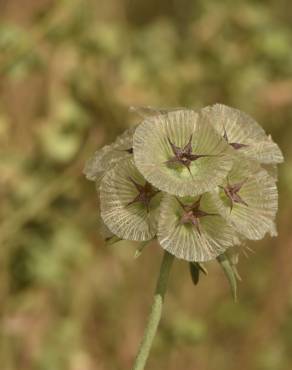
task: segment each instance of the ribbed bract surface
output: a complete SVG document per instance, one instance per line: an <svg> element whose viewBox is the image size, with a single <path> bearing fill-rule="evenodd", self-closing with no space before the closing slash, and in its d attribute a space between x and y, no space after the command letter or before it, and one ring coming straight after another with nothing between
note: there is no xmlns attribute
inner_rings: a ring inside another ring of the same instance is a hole
<svg viewBox="0 0 292 370"><path fill-rule="evenodd" d="M119 161L113 169L106 173L101 183L100 189L101 215L105 223L112 232L121 238L129 240L141 241L150 240L156 235L157 229L157 221L159 209L159 202L161 197L160 193L156 194L150 202L149 213L145 206L139 202L130 204L134 200L138 193L131 179L140 184L144 185L146 181L136 168L131 158Z"/></svg>
<svg viewBox="0 0 292 370"><path fill-rule="evenodd" d="M162 247L179 258L189 261L196 261L201 262L210 260L215 258L222 253L229 247L239 244L239 239L237 234L231 226L219 213L215 203L210 195L211 194L205 193L202 198L200 208L206 212L216 214L203 217L199 219L199 228L189 224L182 224L180 221L183 213L183 209L175 197L170 195L165 195L161 205L161 216L159 220L159 224L158 239ZM186 204L192 204L197 198L180 198Z"/></svg>
<svg viewBox="0 0 292 370"><path fill-rule="evenodd" d="M83 172L88 180L95 181L97 182L97 187L99 187L100 182L105 172L113 167L120 159L125 159L133 156L129 151L133 146L133 134L136 128L131 128L126 130L122 135L118 136L114 143L105 146L99 150L95 152L93 156L86 162L85 167Z"/></svg>
<svg viewBox="0 0 292 370"><path fill-rule="evenodd" d="M267 136L263 128L251 117L242 111L220 104L214 104L216 105L205 107L202 111L203 116L204 114L219 134L223 136L225 132L229 143L234 143L247 145L237 150L247 157L265 164L279 163L283 162L283 155L278 145L274 142L270 136Z"/></svg>
<svg viewBox="0 0 292 370"><path fill-rule="evenodd" d="M212 189L223 181L232 165L232 158L228 144L219 136L211 126L207 123L205 118L190 110L180 110L157 116L147 119L136 129L134 136L134 156L137 167L147 180L158 188L168 193L180 196L191 195L196 195ZM166 163L173 157L173 152L169 140L178 147L183 148L188 142L192 136L192 151L194 155L208 155L208 157L199 158L191 163L189 169L180 164L174 165Z"/></svg>
<svg viewBox="0 0 292 370"><path fill-rule="evenodd" d="M249 162L242 158L238 158L228 176L228 179L221 186L226 186L239 183L244 182L238 193L241 198L246 204L236 203L231 207L231 202L222 189L214 194L214 200L216 197L216 203L219 211L234 228L246 238L255 240L263 238L268 231L275 235L274 226L274 221L278 207L278 194L276 184L273 178L255 162Z"/></svg>

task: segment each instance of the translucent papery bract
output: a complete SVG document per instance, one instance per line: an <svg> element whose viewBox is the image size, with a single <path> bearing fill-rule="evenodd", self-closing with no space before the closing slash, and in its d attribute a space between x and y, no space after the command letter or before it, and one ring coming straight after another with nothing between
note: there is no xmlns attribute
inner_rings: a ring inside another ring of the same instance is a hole
<svg viewBox="0 0 292 370"><path fill-rule="evenodd" d="M185 109L181 107L169 108L161 108L149 106L132 106L129 108L130 112L133 112L137 114L144 119L149 117L161 114L166 114L170 112Z"/></svg>
<svg viewBox="0 0 292 370"><path fill-rule="evenodd" d="M190 110L181 110L166 114L158 115L143 121L138 127L134 135L134 157L137 167L147 180L159 189L175 195L183 196L188 195L197 195L214 188L216 185L220 184L232 165L232 160L230 148L224 140L215 131L204 118L199 118L198 114ZM170 142L177 147L182 148L186 146L190 140L191 137L192 154L197 155L209 155L190 162L189 169L180 163L172 164L167 163L173 158L174 154Z"/></svg>
<svg viewBox="0 0 292 370"><path fill-rule="evenodd" d="M114 235L107 226L104 222L102 218L100 217L99 216L98 222L99 226L99 230L100 234L104 240L107 240L113 237Z"/></svg>
<svg viewBox="0 0 292 370"><path fill-rule="evenodd" d="M120 159L132 157L132 154L128 152L133 148L133 135L135 130L135 126L125 131L122 135L118 136L115 142L109 145L107 145L95 152L93 156L86 162L85 167L83 171L87 179L97 182L97 189L99 186L102 178L105 172L113 167Z"/></svg>
<svg viewBox="0 0 292 370"><path fill-rule="evenodd" d="M151 200L149 206L149 212L144 204L137 202L130 204L136 198L139 193L134 185L133 181L145 186L145 180L136 168L132 159L126 159L118 162L114 168L106 173L101 182L100 190L101 210L101 215L104 222L113 233L123 239L139 241L150 240L155 236L157 229L157 221L161 194L156 194Z"/></svg>
<svg viewBox="0 0 292 370"><path fill-rule="evenodd" d="M279 163L283 162L283 156L281 151L278 145L269 138L268 140L261 142L256 143L251 141L249 146L241 149L241 152L248 157L253 160L259 161L262 164L270 164Z"/></svg>
<svg viewBox="0 0 292 370"><path fill-rule="evenodd" d="M221 185L226 188L228 185L242 184L237 194L243 202L232 202L223 189L213 194L217 201L219 211L232 225L238 232L248 239L257 240L263 238L266 233L270 233L273 237L277 234L275 224L275 218L278 207L278 194L275 180L258 164L244 159L239 156L238 160L234 162L234 166L228 176L228 180Z"/></svg>
<svg viewBox="0 0 292 370"><path fill-rule="evenodd" d="M271 225L270 229L268 230L268 234L269 233L271 237L277 237L278 235L276 222L273 222Z"/></svg>
<svg viewBox="0 0 292 370"><path fill-rule="evenodd" d="M278 169L277 164L261 164L261 167L266 170L271 177L277 182L278 180Z"/></svg>
<svg viewBox="0 0 292 370"><path fill-rule="evenodd" d="M273 163L279 163L283 162L283 155L278 145L274 142L270 136L267 136L263 128L251 117L245 113L233 108L220 104L214 104L216 105L204 107L201 112L202 114L207 116L214 127L222 137L226 132L228 143L244 144L245 145L236 150L249 158L266 164Z"/></svg>
<svg viewBox="0 0 292 370"><path fill-rule="evenodd" d="M216 205L209 193L205 193L201 198L200 209L206 212L215 214L199 218L199 229L195 226L191 224L181 224L181 218L184 212L176 197L167 194L163 198L161 205L161 211L158 228L158 239L163 249L179 258L189 261L194 261L201 262L214 259L228 248L240 243L239 239L236 232L218 212ZM191 204L197 199L193 197L180 198L180 201L185 204Z"/></svg>

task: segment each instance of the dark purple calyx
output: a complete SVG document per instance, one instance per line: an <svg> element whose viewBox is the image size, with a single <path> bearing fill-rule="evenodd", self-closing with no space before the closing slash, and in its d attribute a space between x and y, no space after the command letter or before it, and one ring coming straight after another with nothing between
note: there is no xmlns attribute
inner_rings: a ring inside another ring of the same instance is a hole
<svg viewBox="0 0 292 370"><path fill-rule="evenodd" d="M177 146L173 143L171 141L169 138L167 138L173 152L174 156L164 163L169 164L180 164L186 167L190 173L191 175L190 167L191 163L203 157L211 157L214 155L200 154L194 154L192 151L192 139L193 135L191 135L189 140L187 144L183 147L181 148Z"/></svg>
<svg viewBox="0 0 292 370"><path fill-rule="evenodd" d="M186 205L181 202L178 198L176 198L183 210L183 213L179 221L179 224L192 224L197 230L201 236L200 223L199 219L203 217L210 216L218 216L218 214L206 212L200 209L200 204L202 196L200 196L199 199L192 204L190 205Z"/></svg>
<svg viewBox="0 0 292 370"><path fill-rule="evenodd" d="M225 194L231 202L231 211L233 208L234 203L241 204L248 206L248 204L243 200L239 194L239 192L247 180L248 179L244 179L244 180L238 183L232 185L228 183L226 187L222 187L224 191Z"/></svg>
<svg viewBox="0 0 292 370"><path fill-rule="evenodd" d="M129 178L129 179L135 187L138 192L137 196L130 202L126 205L128 206L135 203L139 203L143 204L146 208L149 213L149 209L150 203L152 199L159 191L154 189L150 183L146 182L144 186L138 183L130 177Z"/></svg>
<svg viewBox="0 0 292 370"><path fill-rule="evenodd" d="M229 142L229 141L225 127L224 128L224 132L223 137L229 145L233 147L236 150L238 150L245 147L248 147L248 145L240 143L233 142Z"/></svg>

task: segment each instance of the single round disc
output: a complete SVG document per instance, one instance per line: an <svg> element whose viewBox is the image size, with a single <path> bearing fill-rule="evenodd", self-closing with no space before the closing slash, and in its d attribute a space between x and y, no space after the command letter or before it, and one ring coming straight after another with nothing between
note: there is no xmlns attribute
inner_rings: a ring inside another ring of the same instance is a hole
<svg viewBox="0 0 292 370"><path fill-rule="evenodd" d="M205 193L201 199L198 214L201 212L201 216L194 219L194 223L184 223L184 217L185 211L181 204L189 206L198 200L192 197L177 198L171 195L165 195L161 204L161 214L158 229L158 239L163 249L179 258L189 261L194 261L201 262L214 259L228 248L240 243L237 233L218 212L216 205L209 193ZM202 212L209 214L202 216Z"/></svg>
<svg viewBox="0 0 292 370"><path fill-rule="evenodd" d="M266 233L270 233L272 235L276 235L275 220L276 214L278 207L278 194L275 180L262 168L257 163L248 161L239 157L222 186L214 195L214 200L216 197L219 211L234 228L242 235L248 239L257 240L263 238Z"/></svg>
<svg viewBox="0 0 292 370"><path fill-rule="evenodd" d="M103 220L112 233L123 239L128 240L142 241L151 239L156 235L157 229L157 223L161 193L151 186L146 188L148 193L144 196L151 198L149 202L144 202L138 199L139 193L138 187L145 187L146 181L136 168L132 158L119 161L114 168L106 173L101 183L100 191L101 211L101 215Z"/></svg>
<svg viewBox="0 0 292 370"><path fill-rule="evenodd" d="M210 122L220 135L224 137L227 142L237 151L251 159L259 161L261 163L270 164L283 162L283 155L278 145L272 140L271 136L266 135L264 129L251 117L242 111L220 104L214 104L216 105L206 107L201 111L204 116L205 114Z"/></svg>
<svg viewBox="0 0 292 370"><path fill-rule="evenodd" d="M155 116L145 120L139 125L134 134L134 157L136 165L139 170L145 177L148 181L159 189L172 194L180 196L191 195L197 195L212 189L223 181L232 165L231 151L228 145L220 135L218 135L205 118L190 110L181 110ZM180 154L180 160L176 160Z"/></svg>

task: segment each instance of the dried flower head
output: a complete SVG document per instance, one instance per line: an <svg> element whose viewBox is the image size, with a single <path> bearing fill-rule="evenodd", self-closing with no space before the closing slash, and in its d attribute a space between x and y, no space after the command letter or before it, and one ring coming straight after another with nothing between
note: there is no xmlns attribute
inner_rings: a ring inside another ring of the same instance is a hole
<svg viewBox="0 0 292 370"><path fill-rule="evenodd" d="M148 355L150 346L159 322L169 271L175 257L188 261L192 280L196 286L201 273L208 274L203 262L216 259L222 268L230 284L233 297L237 300L237 282L240 278L237 268L238 258L238 248L248 239L259 240L268 232L272 237L277 235L275 219L278 206L277 177L277 164L283 162L283 156L278 146L257 122L243 112L220 104L204 108L199 112L186 109L157 109L147 108L134 110L144 118L140 125L127 131L113 143L96 152L86 165L84 171L87 178L96 182L100 201L102 234L109 244L123 239L141 242L134 256L139 256L148 242L156 238L165 251L155 294L154 302L147 329L135 362L134 369L143 369Z"/></svg>
<svg viewBox="0 0 292 370"><path fill-rule="evenodd" d="M178 258L197 263L217 258L229 248L240 244L246 239L260 240L267 233L273 236L277 235L275 220L278 205L277 182L277 164L283 161L283 156L278 146L256 121L246 114L236 109L219 104L203 108L200 112L181 108L167 109L154 109L150 108L134 109L144 118L137 127L128 130L113 143L96 152L86 165L84 172L88 179L96 181L101 203L101 216L110 238L143 241L157 239L163 248Z"/></svg>

